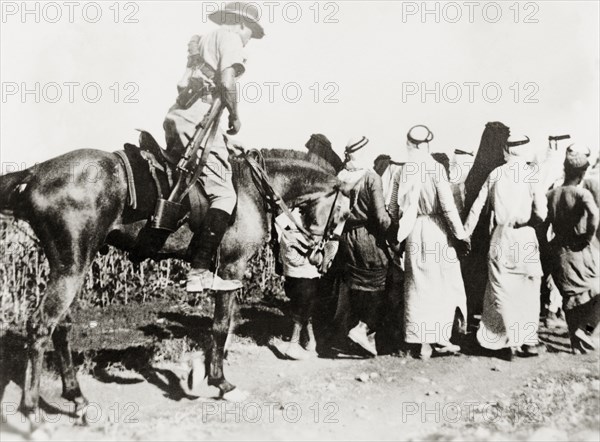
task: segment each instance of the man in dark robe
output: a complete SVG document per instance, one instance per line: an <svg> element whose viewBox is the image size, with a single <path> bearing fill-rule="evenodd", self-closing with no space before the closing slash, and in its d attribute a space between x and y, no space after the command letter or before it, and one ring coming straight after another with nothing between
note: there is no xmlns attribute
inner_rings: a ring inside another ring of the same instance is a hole
<svg viewBox="0 0 600 442"><path fill-rule="evenodd" d="M464 219L468 214L484 183L491 172L506 162L504 155L504 148L510 133L509 128L500 122L491 122L486 124L474 162L465 181L465 200L462 214ZM490 235L489 230L490 214L487 210L480 218L471 239L472 248L469 255L460 261L467 298L467 309L469 313L468 323L473 324L473 315L481 314L483 307L483 297L487 283L487 256L490 245Z"/></svg>
<svg viewBox="0 0 600 442"><path fill-rule="evenodd" d="M385 242L391 223L390 217L386 210L382 187L381 177L373 170L359 167L353 160L353 154L368 142L366 137L351 140L346 148L347 159L344 170L338 175L339 179L347 185L350 190L352 204L351 213L346 223L339 250L340 258L343 265L343 279L349 290L348 298L351 316L349 326L351 328L347 335L350 339L372 355L376 357L375 334L380 325L385 308L384 299L386 279L388 272L389 256Z"/></svg>
<svg viewBox="0 0 600 442"><path fill-rule="evenodd" d="M565 175L564 184L548 192L548 216L547 223L552 225L555 236L550 245L552 261L551 273L563 299L563 308L565 312L573 353L586 353L595 347L590 337L600 321L600 274L598 268L600 264L598 242L596 235L599 219L599 211L593 194L581 184L589 165L589 148L586 152L570 147L567 151L564 165Z"/></svg>

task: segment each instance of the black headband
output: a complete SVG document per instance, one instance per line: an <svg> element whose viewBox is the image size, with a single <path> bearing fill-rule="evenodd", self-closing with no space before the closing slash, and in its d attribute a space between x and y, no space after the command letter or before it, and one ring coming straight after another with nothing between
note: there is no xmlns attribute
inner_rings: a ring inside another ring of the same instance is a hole
<svg viewBox="0 0 600 442"><path fill-rule="evenodd" d="M518 146L526 144L530 142L530 141L529 137L525 136L526 140L522 140L509 142L507 140L506 145L509 148Z"/></svg>
<svg viewBox="0 0 600 442"><path fill-rule="evenodd" d="M409 141L417 146L420 144L424 143L428 143L432 141L434 137L433 133L430 130L427 126L423 125L415 125L409 130L407 134L407 138ZM418 140L414 138L411 136L411 132L418 127L422 127L426 129L428 133L427 137L423 140Z"/></svg>
<svg viewBox="0 0 600 442"><path fill-rule="evenodd" d="M362 136L360 140L351 145L346 146L345 151L347 154L356 152L357 151L366 145L369 141L365 136Z"/></svg>
<svg viewBox="0 0 600 442"><path fill-rule="evenodd" d="M569 136L571 135L563 135L559 136L549 136L549 141L558 141L572 138Z"/></svg>
<svg viewBox="0 0 600 442"><path fill-rule="evenodd" d="M457 155L467 155L474 156L474 153L472 152L467 151L460 149L455 149L454 152Z"/></svg>

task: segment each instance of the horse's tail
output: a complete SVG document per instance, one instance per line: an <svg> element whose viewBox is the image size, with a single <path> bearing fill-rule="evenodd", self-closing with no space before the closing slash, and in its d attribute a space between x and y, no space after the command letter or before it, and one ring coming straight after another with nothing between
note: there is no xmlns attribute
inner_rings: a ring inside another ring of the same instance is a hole
<svg viewBox="0 0 600 442"><path fill-rule="evenodd" d="M17 206L19 201L18 197L20 193L28 183L32 176L30 168L25 170L6 174L0 176L0 213L12 215Z"/></svg>

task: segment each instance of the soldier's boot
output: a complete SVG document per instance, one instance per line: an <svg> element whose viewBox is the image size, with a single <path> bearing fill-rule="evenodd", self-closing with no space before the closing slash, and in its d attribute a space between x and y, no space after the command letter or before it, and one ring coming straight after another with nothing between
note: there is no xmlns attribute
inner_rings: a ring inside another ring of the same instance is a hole
<svg viewBox="0 0 600 442"><path fill-rule="evenodd" d="M194 235L190 246L192 257L191 269L188 273L186 287L187 292L203 292L204 290L227 291L232 291L242 288L242 283L238 280L224 280L210 270L212 264L213 258L216 254L229 223L230 215L226 212L219 209L210 208L208 211L203 224L202 230Z"/></svg>

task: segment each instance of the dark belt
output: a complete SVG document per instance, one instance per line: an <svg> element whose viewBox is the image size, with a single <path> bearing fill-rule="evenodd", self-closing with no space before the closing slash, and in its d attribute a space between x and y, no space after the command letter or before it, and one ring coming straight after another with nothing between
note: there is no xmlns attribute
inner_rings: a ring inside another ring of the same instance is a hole
<svg viewBox="0 0 600 442"><path fill-rule="evenodd" d="M528 222L527 223L521 224L522 223L511 226L511 228L516 229L514 230L521 229L527 227L531 227Z"/></svg>

